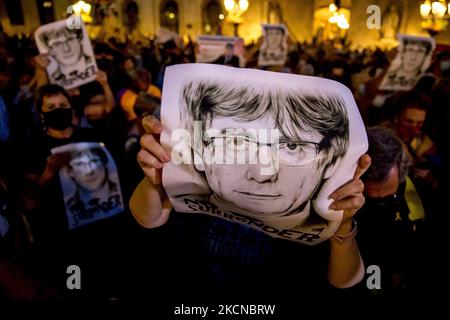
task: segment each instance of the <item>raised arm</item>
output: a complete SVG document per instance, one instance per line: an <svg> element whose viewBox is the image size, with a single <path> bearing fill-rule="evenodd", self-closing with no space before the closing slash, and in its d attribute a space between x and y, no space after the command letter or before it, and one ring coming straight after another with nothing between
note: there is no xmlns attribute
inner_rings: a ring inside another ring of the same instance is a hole
<svg viewBox="0 0 450 320"><path fill-rule="evenodd" d="M330 240L330 252L328 270L328 277L330 284L338 288L348 288L353 286L362 280L365 272L363 263L355 237L356 235L357 227L354 223L353 217L358 210L363 206L364 202L363 190L364 186L360 178L365 171L370 167L371 158L366 154L360 158L353 180L347 184L339 188L329 196L335 200L330 206L335 210L344 210L343 218L340 226L336 233Z"/></svg>
<svg viewBox="0 0 450 320"><path fill-rule="evenodd" d="M153 116L144 117L142 124L146 132L141 139L141 149L138 155L138 161L145 175L145 177L135 190L130 200L130 208L133 215L137 222L142 226L146 228L156 228L166 223L168 219L172 207L162 186L161 178L163 163L170 161L170 154L161 146L156 137L162 130L162 124Z"/></svg>

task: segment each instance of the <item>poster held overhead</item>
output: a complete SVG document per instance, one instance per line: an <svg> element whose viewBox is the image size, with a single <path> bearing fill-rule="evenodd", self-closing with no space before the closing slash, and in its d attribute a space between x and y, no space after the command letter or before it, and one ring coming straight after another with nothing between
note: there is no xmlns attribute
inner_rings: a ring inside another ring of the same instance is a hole
<svg viewBox="0 0 450 320"><path fill-rule="evenodd" d="M397 54L390 66L379 87L380 90L395 91L408 91L414 88L414 87L429 68L435 47L435 42L434 38L420 37L398 34L399 46L397 50Z"/></svg>
<svg viewBox="0 0 450 320"><path fill-rule="evenodd" d="M264 41L261 46L259 53L258 60L258 66L284 66L287 58L288 50L287 37L288 39L288 31L285 25L281 24L264 24L262 25Z"/></svg>
<svg viewBox="0 0 450 320"><path fill-rule="evenodd" d="M90 40L85 27L81 19L76 19L77 23L73 23L74 19L72 16L67 19L58 21L44 25L38 28L35 33L35 39L38 49L41 54L49 54L50 62L47 71L50 83L59 85L67 89L71 89L95 80L96 74L98 69L96 63L95 57Z"/></svg>
<svg viewBox="0 0 450 320"><path fill-rule="evenodd" d="M249 226L275 237L311 245L324 241L334 234L341 222L342 212L329 210L330 194L352 178L360 156L367 150L367 139L364 126L352 94L345 86L331 80L250 69L241 69L205 64L186 64L167 67L164 83L164 90L173 94L163 96L161 121L164 129L161 135L161 144L171 152L171 162L165 164L163 170L163 185L176 211L206 214Z"/></svg>

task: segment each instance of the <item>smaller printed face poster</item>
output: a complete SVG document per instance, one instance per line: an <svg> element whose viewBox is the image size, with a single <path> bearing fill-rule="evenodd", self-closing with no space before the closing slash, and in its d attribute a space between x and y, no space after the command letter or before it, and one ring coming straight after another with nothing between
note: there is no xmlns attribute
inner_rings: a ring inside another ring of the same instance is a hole
<svg viewBox="0 0 450 320"><path fill-rule="evenodd" d="M395 58L392 62L380 86L379 90L400 91L408 91L414 88L414 87L430 66L433 53L435 46L435 40L432 38L411 36L398 34L399 44L398 51Z"/></svg>
<svg viewBox="0 0 450 320"><path fill-rule="evenodd" d="M67 89L74 88L94 80L96 76L97 68L95 57L89 38L82 20L78 17L72 16L67 19L44 25L38 28L35 33L35 39L38 49L41 54L48 53L50 61L47 71L50 83L57 84Z"/></svg>
<svg viewBox="0 0 450 320"><path fill-rule="evenodd" d="M259 66L283 66L285 63L287 58L288 50L287 37L288 39L288 31L285 25L281 24L264 24L262 25L264 41L262 44L259 52L258 63Z"/></svg>
<svg viewBox="0 0 450 320"><path fill-rule="evenodd" d="M198 45L198 53L196 57L196 62L201 63L213 63L227 65L239 66L243 67L245 63L244 52L245 51L243 39L238 37L230 37L215 35L203 35L198 37L197 41Z"/></svg>
<svg viewBox="0 0 450 320"><path fill-rule="evenodd" d="M70 160L68 165L60 169L59 173L60 181L63 193L69 230L103 219L111 217L123 211L124 209L123 199L116 166L113 159L108 151L102 143L80 142L57 147L51 150L52 154L63 153L70 153Z"/></svg>

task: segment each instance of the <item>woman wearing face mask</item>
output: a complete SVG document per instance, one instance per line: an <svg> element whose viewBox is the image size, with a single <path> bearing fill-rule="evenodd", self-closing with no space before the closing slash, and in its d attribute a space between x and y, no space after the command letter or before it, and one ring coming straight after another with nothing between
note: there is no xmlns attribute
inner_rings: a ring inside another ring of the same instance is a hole
<svg viewBox="0 0 450 320"><path fill-rule="evenodd" d="M106 232L105 225L101 224L89 229L77 230L69 230L67 221L63 195L59 180L59 170L68 164L71 158L69 153L51 154L51 150L56 147L75 142L98 142L93 130L88 128L83 128L73 125L74 113L68 93L60 86L49 84L39 88L36 95L35 106L41 118L43 130L29 148L23 148L24 152L22 156L24 160L25 183L22 195L30 212L31 223L38 252L38 264L48 281L65 290L65 275L63 270L73 263L79 264L88 263L91 258L90 253L100 249L91 244L88 249L81 244L88 239L95 239L92 233L99 234ZM77 262L70 262L71 258ZM61 275L59 279L56 275Z"/></svg>

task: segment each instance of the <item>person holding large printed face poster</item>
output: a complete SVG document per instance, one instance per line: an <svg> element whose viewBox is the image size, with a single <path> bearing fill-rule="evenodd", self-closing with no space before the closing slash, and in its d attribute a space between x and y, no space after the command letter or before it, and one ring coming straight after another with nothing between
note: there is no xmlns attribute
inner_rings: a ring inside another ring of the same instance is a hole
<svg viewBox="0 0 450 320"><path fill-rule="evenodd" d="M285 240L271 240L263 234L305 220L303 212L311 210L309 201L313 193L319 199L318 188L331 199L326 208L345 209L342 221L337 213L329 213L332 221L335 216L337 227L330 239L329 281L336 287L351 287L361 280L363 265L353 235L356 231L351 218L362 203L362 182L358 179L371 162L367 157L354 154L351 176L342 183L352 181L340 188L324 182L325 176L332 174L332 163L343 163L349 159L341 153L346 149L345 127L330 125L331 130L340 130L345 134L332 133L327 137L318 124L349 116L353 124L356 114L346 115L346 107L339 103L339 95L334 98L318 95L291 97L287 91L268 90L269 83L289 86L285 75L253 70L242 70L224 67L200 65L192 66L184 65L189 71L172 67L167 70L165 88L181 93L163 101L162 124L154 118L145 118L143 124L148 133L142 138L142 148L137 158L147 176L136 189L130 202L130 208L137 222L147 228L155 228L165 224L177 226L177 221L181 220L176 233L181 235L192 232L198 247L185 239L180 240L189 256L180 248L181 255L190 261L183 264L193 281L201 283L212 277L213 286L217 285L216 270L222 276L241 289L256 293L271 282L275 286L290 283L294 285L314 285L312 280L304 277L305 264L312 263L310 253L314 251ZM178 100L181 108L192 105L192 110L178 118L192 123L192 116L204 125L197 134L204 138L197 142L195 133L188 140L195 140L192 150L181 144L168 142L172 133L179 137L186 136L185 126L179 131L166 112ZM276 171L262 172L263 166L252 161L255 155L264 152L279 160L279 167L272 161L265 164ZM244 277L247 283L257 283L258 270L265 270L263 265L272 271L264 274L265 282L245 288L235 282ZM241 266L230 271L237 279L230 281L228 272L224 275L221 263L225 261ZM278 141L269 135L254 136L258 131L267 132L267 128L279 128L281 137ZM182 150L193 153L194 163L179 162ZM240 153L228 154L229 149L240 151L246 150L247 157L244 163L235 163ZM317 119L319 109L332 108L333 117ZM186 208L185 212L205 213L213 218L198 215L172 212L172 204L177 208ZM196 80L175 78L182 74L196 74ZM284 229L284 239L289 239L296 231ZM200 253L202 246L196 241L205 241L206 253ZM314 274L322 272L326 263L315 269ZM153 136L161 133L162 146ZM164 165L162 188L159 171ZM326 80L327 85L335 88L336 83ZM172 155L165 147L167 142L172 149ZM322 252L324 246L316 245L317 251ZM231 79L242 79L236 83L225 81ZM302 105L306 110L295 115ZM201 265L207 255L207 266ZM213 217L218 217L233 221L227 222ZM179 265L178 261L171 261L170 265ZM197 151L203 152L203 160ZM274 150L280 151L277 158ZM307 236L302 239L308 244ZM219 158L226 163L218 163Z"/></svg>
<svg viewBox="0 0 450 320"><path fill-rule="evenodd" d="M39 262L48 273L49 281L61 281L55 277L70 264L89 264L95 268L102 266L102 262L96 261L96 257L104 257L104 264L109 260L105 257L117 236L111 234L118 220L111 217L123 211L123 201L115 196L119 193L119 181L112 169L112 158L104 156L106 148L90 148L90 150L75 153L68 146L73 143L97 143L98 136L93 129L76 127L72 122L74 112L69 95L62 87L52 84L48 84L39 88L36 94L35 104L43 125L43 130L34 137L31 145L24 148L26 154L22 154L26 175L27 197L31 207L35 208L31 226L37 247L42 258ZM56 153L50 152L55 148L69 148ZM66 184L61 184L61 170L63 171ZM91 242L87 246L86 241ZM65 284L65 281L57 285Z"/></svg>
<svg viewBox="0 0 450 320"><path fill-rule="evenodd" d="M95 58L87 33L84 26L80 20L80 27L72 26L69 27L70 23L69 19L56 22L42 26L36 30L35 37L38 48L41 54L48 53L52 60L47 69L49 77L50 83L58 84L67 89L73 88L94 80L96 75L97 69Z"/></svg>

